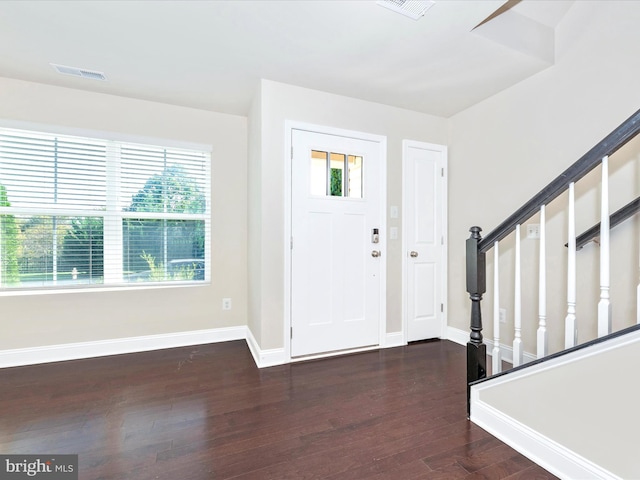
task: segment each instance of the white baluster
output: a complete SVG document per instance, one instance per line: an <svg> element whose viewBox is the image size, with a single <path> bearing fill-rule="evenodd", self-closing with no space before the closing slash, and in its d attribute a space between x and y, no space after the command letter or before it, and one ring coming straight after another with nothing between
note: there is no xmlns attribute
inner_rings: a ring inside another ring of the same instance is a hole
<svg viewBox="0 0 640 480"><path fill-rule="evenodd" d="M598 304L598 338L611 333L611 309L609 287L610 289L610 244L609 240L610 232L609 219L608 178L608 155L602 159L602 180L601 189L602 193L601 204L600 243L600 300Z"/></svg>
<svg viewBox="0 0 640 480"><path fill-rule="evenodd" d="M499 288L499 242L494 242L494 295L493 299L494 303L494 343L492 351L492 375L502 371L502 366L500 344L500 311Z"/></svg>
<svg viewBox="0 0 640 480"><path fill-rule="evenodd" d="M546 248L545 207L543 204L540 209L540 247L539 270L539 324L537 332L537 359L546 356L548 352L548 343L546 325Z"/></svg>
<svg viewBox="0 0 640 480"><path fill-rule="evenodd" d="M565 320L565 348L573 347L577 344L577 340L576 305L576 245L575 222L575 203L574 182L569 185L568 227L568 263L567 286L567 314Z"/></svg>
<svg viewBox="0 0 640 480"><path fill-rule="evenodd" d="M523 355L521 335L521 270L520 247L520 225L517 225L515 232L516 237L515 252L515 274L514 313L514 325L515 335L513 343L513 367L520 366L523 362Z"/></svg>

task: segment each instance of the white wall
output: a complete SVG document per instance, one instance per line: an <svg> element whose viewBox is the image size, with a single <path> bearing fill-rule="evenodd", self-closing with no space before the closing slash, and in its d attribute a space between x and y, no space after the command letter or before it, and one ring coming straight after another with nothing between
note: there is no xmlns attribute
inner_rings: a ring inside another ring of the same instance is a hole
<svg viewBox="0 0 640 480"><path fill-rule="evenodd" d="M640 43L640 2L614 1L576 1L556 30L556 62L554 66L479 104L450 119L449 272L449 323L454 327L467 330L470 311L464 276L464 243L471 225L480 225L486 234L640 107L640 92L638 88ZM612 232L612 250L619 254L612 259L612 292L615 330L634 322L633 285L637 283L638 247L637 220L631 219ZM567 242L564 194L548 211L550 284L548 289L549 305L549 329L555 336L550 350L559 350L563 342L563 324L566 311L566 249L562 246ZM595 337L593 306L597 300L598 248L591 244L578 254L579 297L578 306L580 342ZM611 206L614 211L639 194L640 143L636 140L611 160L612 181ZM599 221L598 169L577 187L578 233ZM523 240L525 262L523 303L526 308L525 320L537 321L537 240ZM513 235L501 248L501 306L508 308L509 321L513 319L511 294L506 292L512 280ZM484 305L485 335L492 337L491 319L492 301L486 294ZM533 324L525 329L525 350L535 352L535 328ZM492 252L487 257L488 285L492 284ZM513 339L511 327L501 341L506 344Z"/></svg>
<svg viewBox="0 0 640 480"><path fill-rule="evenodd" d="M261 85L262 147L260 165L250 164L251 169L261 168L261 192L250 191L251 202L255 201L254 194L260 197L262 223L251 223L251 227L260 229L258 233L249 233L252 239L256 234L260 239L261 260L259 269L250 264L251 285L259 285L261 289L259 301L260 306L251 310L260 313L261 349L274 349L284 347L284 205L285 121L290 120L387 136L387 204L401 206L401 172L402 140L408 139L433 143L446 144L446 121L438 117L284 84L263 80ZM387 332L401 331L401 239L387 241ZM394 226L401 227L399 219L387 218L387 228Z"/></svg>
<svg viewBox="0 0 640 480"><path fill-rule="evenodd" d="M247 197L247 118L132 99L0 78L0 119L25 121L58 126L105 131L212 145L212 285L190 288L166 288L131 291L89 292L0 297L3 331L0 337L0 350L109 339L245 325L247 314L247 258L246 249ZM233 309L224 313L221 309L222 297L232 297Z"/></svg>

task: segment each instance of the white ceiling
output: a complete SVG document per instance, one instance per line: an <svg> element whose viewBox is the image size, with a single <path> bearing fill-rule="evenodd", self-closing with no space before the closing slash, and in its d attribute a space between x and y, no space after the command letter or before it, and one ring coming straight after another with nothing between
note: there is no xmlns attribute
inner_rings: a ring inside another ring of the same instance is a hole
<svg viewBox="0 0 640 480"><path fill-rule="evenodd" d="M504 0L438 0L422 19L415 21L384 8L369 0L154 1L0 1L0 76L246 116L252 96L262 78L448 117L550 66L553 60L553 31L574 0L524 0L474 31L474 28L504 4ZM50 63L101 71L109 78L106 82L57 74Z"/></svg>

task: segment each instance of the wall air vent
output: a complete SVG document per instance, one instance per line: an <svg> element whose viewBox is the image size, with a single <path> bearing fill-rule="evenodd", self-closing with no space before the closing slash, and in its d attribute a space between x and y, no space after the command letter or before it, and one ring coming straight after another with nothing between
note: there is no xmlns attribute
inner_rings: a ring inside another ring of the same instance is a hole
<svg viewBox="0 0 640 480"><path fill-rule="evenodd" d="M377 0L377 4L413 19L417 20L425 15L426 11L432 7L436 2L432 0Z"/></svg>
<svg viewBox="0 0 640 480"><path fill-rule="evenodd" d="M51 63L50 65L59 73L61 74L97 80L106 81L107 79L106 75L102 72L89 70L80 68L74 67L65 66Z"/></svg>

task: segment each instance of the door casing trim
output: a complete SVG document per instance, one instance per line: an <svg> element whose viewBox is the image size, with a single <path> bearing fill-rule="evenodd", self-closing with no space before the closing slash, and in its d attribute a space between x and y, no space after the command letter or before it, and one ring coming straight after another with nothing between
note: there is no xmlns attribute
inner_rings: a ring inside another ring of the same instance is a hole
<svg viewBox="0 0 640 480"><path fill-rule="evenodd" d="M284 240L283 244L284 254L284 295L283 344L287 363L292 363L291 348L291 328L292 324L291 313L291 269L292 261L291 257L292 217L292 178L291 174L292 162L292 130L298 130L375 142L378 144L380 164L380 210L381 214L380 229L380 249L383 253L381 259L380 280L381 290L379 310L379 347L384 347L387 335L386 328L387 323L386 319L387 251L386 221L387 201L387 137L380 135L290 120L285 120L284 185ZM313 358L321 358L335 355L334 351L326 354L316 354Z"/></svg>

